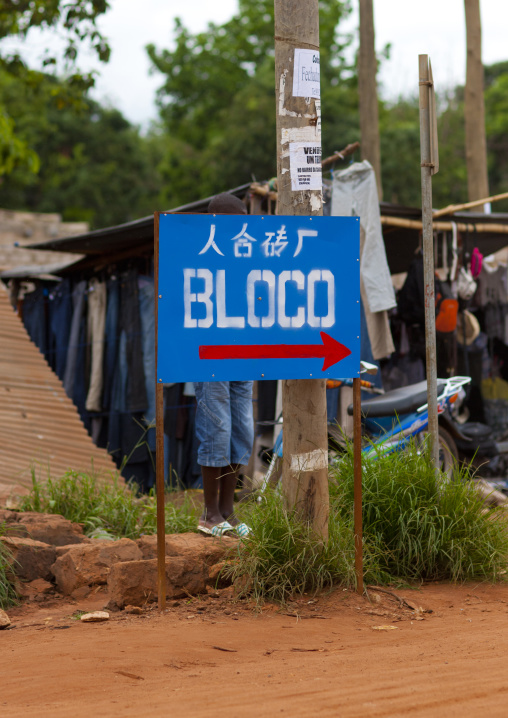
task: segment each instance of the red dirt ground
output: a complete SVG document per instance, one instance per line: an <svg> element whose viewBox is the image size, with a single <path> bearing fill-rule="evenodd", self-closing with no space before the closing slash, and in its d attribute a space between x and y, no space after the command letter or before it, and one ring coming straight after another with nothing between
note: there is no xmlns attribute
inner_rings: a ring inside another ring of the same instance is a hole
<svg viewBox="0 0 508 718"><path fill-rule="evenodd" d="M508 716L508 585L479 584L462 585L432 584L417 590L395 590L413 606L403 606L391 595L371 591L371 602L339 588L315 601L310 595L283 610L271 605L258 614L245 602L235 602L230 589L199 598L170 603L166 615L146 608L141 616L114 612L107 623L85 624L70 617L78 610L100 609L106 601L102 595L72 604L58 598L9 610L14 628L0 632L0 715L12 718L101 718L217 716L245 718L282 715L311 717L321 715L343 718L416 717ZM395 630L372 630L376 626L396 626Z"/></svg>

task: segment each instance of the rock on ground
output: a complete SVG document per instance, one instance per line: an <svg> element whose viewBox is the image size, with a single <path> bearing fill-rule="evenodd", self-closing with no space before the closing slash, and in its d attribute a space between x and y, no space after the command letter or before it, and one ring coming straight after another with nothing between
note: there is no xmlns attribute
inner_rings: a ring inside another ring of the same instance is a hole
<svg viewBox="0 0 508 718"><path fill-rule="evenodd" d="M108 578L108 589L110 598L107 608L113 609L121 609L128 605L142 605L157 599L157 584L158 572L156 559L116 563L111 569ZM166 557L165 563L166 569L166 594L168 598L181 598L190 595L202 594L207 592L208 568L202 561L197 561L184 557Z"/></svg>
<svg viewBox="0 0 508 718"><path fill-rule="evenodd" d="M52 571L54 575L58 589L65 595L70 595L77 589L83 586L101 585L106 584L111 567L119 562L134 561L141 559L142 555L140 550L134 541L125 538L117 541L96 541L92 543L70 546L67 551L57 558L52 567Z"/></svg>
<svg viewBox="0 0 508 718"><path fill-rule="evenodd" d="M226 536L216 538L192 533L166 535L166 556L182 556L197 562L202 562L209 566L221 561L238 546L238 539ZM144 559L157 559L157 535L142 536L137 542Z"/></svg>
<svg viewBox="0 0 508 718"><path fill-rule="evenodd" d="M41 600L41 598L54 593L56 587L51 583L41 578L38 578L29 582L17 582L16 587L16 591L21 598L32 600Z"/></svg>
<svg viewBox="0 0 508 718"><path fill-rule="evenodd" d="M97 611L88 613L81 615L80 620L83 622L100 622L104 621L109 620L109 613L104 611Z"/></svg>
<svg viewBox="0 0 508 718"><path fill-rule="evenodd" d="M55 548L43 542L27 538L12 536L2 536L0 539L11 552L14 558L13 571L18 578L29 581L40 578L50 581L53 577L51 566L55 562L56 556Z"/></svg>
<svg viewBox="0 0 508 718"><path fill-rule="evenodd" d="M20 485L16 485L0 483L0 506L5 507L8 509L13 509L18 508L21 503L23 497L29 495L30 491L28 488Z"/></svg>
<svg viewBox="0 0 508 718"><path fill-rule="evenodd" d="M124 609L126 613L134 615L141 615L143 612L142 608L138 606L127 605Z"/></svg>
<svg viewBox="0 0 508 718"><path fill-rule="evenodd" d="M5 522L9 528L9 535L23 536L58 547L90 541L84 535L82 526L69 520L58 514L46 514L35 512L8 511L10 510L0 510L0 522Z"/></svg>
<svg viewBox="0 0 508 718"><path fill-rule="evenodd" d="M215 588L224 588L232 584L231 577L226 576L224 570L228 562L226 561L220 561L209 568L207 584Z"/></svg>
<svg viewBox="0 0 508 718"><path fill-rule="evenodd" d="M11 622L6 612L1 609L0 610L0 629L4 629L9 627L11 624Z"/></svg>

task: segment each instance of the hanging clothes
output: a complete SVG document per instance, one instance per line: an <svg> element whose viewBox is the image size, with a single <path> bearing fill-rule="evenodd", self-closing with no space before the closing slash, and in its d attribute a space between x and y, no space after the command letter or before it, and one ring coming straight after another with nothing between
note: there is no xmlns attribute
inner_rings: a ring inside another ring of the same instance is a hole
<svg viewBox="0 0 508 718"><path fill-rule="evenodd" d="M143 359L142 336L137 270L131 269L122 274L120 289L120 325L121 335L125 337L125 357L127 365L127 410L133 413L146 411L148 406Z"/></svg>
<svg viewBox="0 0 508 718"><path fill-rule="evenodd" d="M335 216L359 216L361 225L365 233L365 239L361 259L361 276L364 284L368 308L372 312L380 312L396 307L396 302L382 234L376 181L374 171L367 160L360 163L355 163L346 169L334 171L331 214Z"/></svg>
<svg viewBox="0 0 508 718"><path fill-rule="evenodd" d="M87 284L85 280L81 280L75 285L72 294L73 313L69 338L69 343L63 381L65 391L70 398L74 398L74 389L78 362L81 346L80 341L83 342L82 331L82 321L85 314L86 306L86 294Z"/></svg>
<svg viewBox="0 0 508 718"><path fill-rule="evenodd" d="M70 280L66 278L52 289L49 294L49 354L48 361L50 365L54 370L59 378L63 379L65 371L69 341L69 335L71 326L73 309L72 304L71 284Z"/></svg>
<svg viewBox="0 0 508 718"><path fill-rule="evenodd" d="M360 233L360 287L362 302L364 307L367 329L374 359L382 359L395 351L387 311L396 306L396 302L382 234L376 181L373 168L367 160L361 163L356 163L344 170L339 170L333 173L331 212L332 216L359 216L361 228Z"/></svg>
<svg viewBox="0 0 508 718"><path fill-rule="evenodd" d="M103 378L104 341L106 317L106 284L97 278L92 278L89 283L87 330L87 342L91 348L91 364L89 388L86 400L86 410L90 412L101 412Z"/></svg>
<svg viewBox="0 0 508 718"><path fill-rule="evenodd" d="M154 304L154 283L153 278L145 276L139 276L138 281L140 318L142 334L142 344L143 364L147 402L147 408L144 415L145 424L152 427L147 430L147 441L150 449L154 452L156 447L155 416L156 411L155 384L155 327Z"/></svg>

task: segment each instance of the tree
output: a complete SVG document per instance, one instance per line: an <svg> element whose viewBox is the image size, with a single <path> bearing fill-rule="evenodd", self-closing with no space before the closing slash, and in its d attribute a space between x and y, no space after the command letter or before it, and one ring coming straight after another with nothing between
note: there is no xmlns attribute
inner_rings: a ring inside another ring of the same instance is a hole
<svg viewBox="0 0 508 718"><path fill-rule="evenodd" d="M359 112L360 117L361 147L362 157L371 163L375 172L379 196L382 200L383 192L382 185L378 110L378 101L376 77L377 73L377 59L375 51L375 41L373 0L360 0L359 6L360 10L360 44L358 58Z"/></svg>
<svg viewBox="0 0 508 718"><path fill-rule="evenodd" d="M18 82L9 74L0 72L0 94L10 115L15 120L20 141L33 148L40 160L40 170L36 175L24 166L15 167L7 180L0 184L0 207L42 212L59 212L68 221L86 220L94 227L110 226L152 213L159 191L159 179L154 169L158 152L155 140L141 137L137 128L132 127L117 110L102 107L88 98L86 92L75 93L73 102L67 101L60 107L50 99L65 92L66 84L47 74L34 88Z"/></svg>
<svg viewBox="0 0 508 718"><path fill-rule="evenodd" d="M66 39L66 43L63 54L67 79L66 83L60 83L59 90L51 99L61 106L77 92L81 92L93 85L93 75L72 71L81 45L88 44L101 61L108 61L110 50L108 45L97 29L96 22L97 17L106 12L109 6L106 0L4 0L0 5L0 40L13 35L25 39L33 28L61 28ZM13 171L15 167L21 167L31 172L36 172L38 168L38 158L29 144L18 136L15 124L6 111L2 97L0 97L0 176ZM44 81L44 73L28 69L18 53L8 55L0 53L0 69L14 78L19 82L33 88L39 83ZM47 47L43 61L43 67L56 66L57 56Z"/></svg>
<svg viewBox="0 0 508 718"><path fill-rule="evenodd" d="M158 93L162 128L165 135L165 151L160 166L166 188L166 199L173 206L244 183L253 175L260 179L272 177L276 173L273 15L274 11L273 0L239 0L239 12L223 25L210 24L205 33L191 34L178 20L175 25L176 43L173 50L158 50L152 45L147 48L154 67L164 75L164 82ZM341 116L345 108L357 104L349 98L352 93L356 96L356 82L346 78L347 65L342 54L347 41L336 35L337 24L347 11L346 3L333 0L321 0L320 5L320 37L324 148L331 153L350 139L336 133L346 124ZM358 140L357 129L351 135Z"/></svg>
<svg viewBox="0 0 508 718"><path fill-rule="evenodd" d="M467 51L465 100L465 132L468 186L468 197L469 201L486 198L489 194L487 167L487 155L485 125L484 86L483 67L481 57L481 29L480 6L479 0L465 0Z"/></svg>

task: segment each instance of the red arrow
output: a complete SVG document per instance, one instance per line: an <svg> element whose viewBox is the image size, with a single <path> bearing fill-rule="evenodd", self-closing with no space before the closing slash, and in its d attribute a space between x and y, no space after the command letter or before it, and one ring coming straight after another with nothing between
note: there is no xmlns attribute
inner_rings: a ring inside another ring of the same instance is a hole
<svg viewBox="0 0 508 718"><path fill-rule="evenodd" d="M290 358L324 358L322 372L351 354L351 350L322 331L320 333L323 344L293 345L286 344L268 345L204 345L199 347L199 358L210 360L239 359L267 359Z"/></svg>

